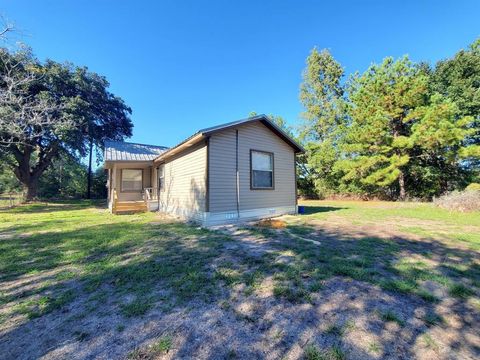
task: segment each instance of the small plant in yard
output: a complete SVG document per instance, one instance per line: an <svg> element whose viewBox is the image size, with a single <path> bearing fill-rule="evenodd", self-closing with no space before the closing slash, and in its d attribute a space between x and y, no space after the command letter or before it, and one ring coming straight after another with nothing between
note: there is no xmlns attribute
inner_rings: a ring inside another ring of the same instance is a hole
<svg viewBox="0 0 480 360"><path fill-rule="evenodd" d="M153 305L151 301L149 301L142 299L137 299L129 303L121 305L121 311L124 316L129 317L141 316L147 313L147 311L151 309Z"/></svg>
<svg viewBox="0 0 480 360"><path fill-rule="evenodd" d="M368 350L371 352L375 353L379 353L381 350L381 348L379 344L375 342L371 342L368 347Z"/></svg>
<svg viewBox="0 0 480 360"><path fill-rule="evenodd" d="M422 337L422 339L426 347L433 349L435 351L437 351L439 346L438 345L436 341L434 340L430 334L424 334Z"/></svg>
<svg viewBox="0 0 480 360"><path fill-rule="evenodd" d="M322 281L315 281L309 285L309 290L312 292L317 292L323 288L323 286L324 286Z"/></svg>
<svg viewBox="0 0 480 360"><path fill-rule="evenodd" d="M326 328L325 333L326 334L337 336L342 336L344 332L344 329L336 324L331 324Z"/></svg>
<svg viewBox="0 0 480 360"><path fill-rule="evenodd" d="M442 316L438 315L433 312L428 312L423 318L423 320L427 326L431 326L440 325L445 323L445 321Z"/></svg>
<svg viewBox="0 0 480 360"><path fill-rule="evenodd" d="M89 337L89 334L85 332L77 331L75 331L74 334L77 341L81 342L85 340Z"/></svg>
<svg viewBox="0 0 480 360"><path fill-rule="evenodd" d="M381 319L386 322L394 322L401 326L403 326L405 325L405 321L400 318L396 313L391 310L386 310L388 311L378 312L378 313Z"/></svg>
<svg viewBox="0 0 480 360"><path fill-rule="evenodd" d="M304 351L305 359L308 360L320 360L324 359L322 352L316 345L308 344Z"/></svg>
<svg viewBox="0 0 480 360"><path fill-rule="evenodd" d="M317 345L309 344L304 351L304 355L306 360L346 360L346 354L339 346L335 345L329 349L325 350L321 350Z"/></svg>
<svg viewBox="0 0 480 360"><path fill-rule="evenodd" d="M385 290L387 290L402 293L413 293L416 287L416 284L410 281L402 280L399 279L395 280L384 280L380 282L380 286Z"/></svg>
<svg viewBox="0 0 480 360"><path fill-rule="evenodd" d="M337 345L335 345L330 348L330 349L326 351L326 355L327 355L326 359L339 360L344 360L346 359L346 355L344 351Z"/></svg>
<svg viewBox="0 0 480 360"><path fill-rule="evenodd" d="M434 303L439 301L437 297L428 291L422 288L420 288L415 291L415 294L424 300L428 302Z"/></svg>
<svg viewBox="0 0 480 360"><path fill-rule="evenodd" d="M454 297L461 298L466 298L473 295L474 293L471 289L466 286L462 284L453 284L453 285L449 287L449 294Z"/></svg>
<svg viewBox="0 0 480 360"><path fill-rule="evenodd" d="M151 346L151 348L154 352L162 354L166 353L170 351L172 347L173 340L171 336L163 336Z"/></svg>
<svg viewBox="0 0 480 360"><path fill-rule="evenodd" d="M284 298L290 302L294 303L305 302L311 302L312 300L310 293L305 289L296 287L292 285L276 284L273 289L273 295L278 298Z"/></svg>
<svg viewBox="0 0 480 360"><path fill-rule="evenodd" d="M343 325L339 325L335 323L330 324L325 330L325 334L327 334L341 337L342 336L347 332L353 330L355 327L355 322L351 319L346 321Z"/></svg>

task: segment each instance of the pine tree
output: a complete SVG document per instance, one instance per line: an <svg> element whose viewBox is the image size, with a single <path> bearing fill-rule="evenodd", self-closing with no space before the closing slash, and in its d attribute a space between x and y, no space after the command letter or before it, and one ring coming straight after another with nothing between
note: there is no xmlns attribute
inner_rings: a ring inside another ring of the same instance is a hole
<svg viewBox="0 0 480 360"><path fill-rule="evenodd" d="M473 117L463 116L457 105L452 101L437 93L431 94L428 87L429 77L422 67L414 64L406 57L395 60L389 57L379 65L373 65L363 74L354 76L349 85L349 104L348 111L351 121L344 138L343 149L347 158L338 162L336 166L344 172L343 181L358 181L372 191L371 187L404 201L407 196L407 182L413 187L423 185L415 182L415 177L423 177L426 170L416 165L422 163L437 169L436 183L440 182L442 173L451 174L460 167L463 152L469 149L465 141L474 131L471 127ZM438 187L439 192L448 190L448 183Z"/></svg>
<svg viewBox="0 0 480 360"><path fill-rule="evenodd" d="M345 124L344 99L344 87L342 83L344 71L340 64L335 60L328 50L319 51L314 47L307 59L300 91L300 100L305 109L303 114L304 122L301 133L301 138L306 144L308 162L304 165L311 179L307 182L314 182L318 193L322 195L336 192L339 186L338 177L333 171L335 163L339 155L338 140L342 133L342 129Z"/></svg>

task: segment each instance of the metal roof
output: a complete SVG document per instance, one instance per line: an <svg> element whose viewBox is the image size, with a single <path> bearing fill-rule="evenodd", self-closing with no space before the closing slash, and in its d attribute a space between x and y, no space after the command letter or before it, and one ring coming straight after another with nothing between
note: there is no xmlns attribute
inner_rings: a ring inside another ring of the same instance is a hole
<svg viewBox="0 0 480 360"><path fill-rule="evenodd" d="M158 158L162 155L168 156L176 152L182 146L191 140L197 142L197 137L201 139L216 132L248 123L257 121L261 122L296 150L294 152L304 152L305 150L282 129L273 121L267 116L262 114L255 116L199 130L194 134L172 148L161 146L149 145L133 143L114 141L105 141L105 161L150 161Z"/></svg>
<svg viewBox="0 0 480 360"><path fill-rule="evenodd" d="M168 150L168 147L133 143L117 141L105 141L105 146L104 161L150 161L154 159L164 152Z"/></svg>

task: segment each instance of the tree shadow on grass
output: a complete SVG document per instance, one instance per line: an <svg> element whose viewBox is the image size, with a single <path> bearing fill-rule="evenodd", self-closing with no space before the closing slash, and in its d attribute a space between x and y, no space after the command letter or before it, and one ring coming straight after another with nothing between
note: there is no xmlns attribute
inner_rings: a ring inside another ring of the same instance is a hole
<svg viewBox="0 0 480 360"><path fill-rule="evenodd" d="M323 206L301 205L305 207L305 215L309 215L321 213L336 211L344 209L347 209L344 207L324 206Z"/></svg>
<svg viewBox="0 0 480 360"><path fill-rule="evenodd" d="M78 200L74 201L70 200L54 200L50 201L46 200L47 201L41 201L30 203L21 204L16 206L12 208L0 208L0 214L5 213L15 214L32 213L48 213L60 211L73 210L78 210L90 208L94 207L100 209L106 209L106 200Z"/></svg>
<svg viewBox="0 0 480 360"><path fill-rule="evenodd" d="M264 235L264 249L258 244L256 254L251 253L247 237L240 239L178 223L148 224L128 221L120 223L88 226L72 231L35 234L23 239L8 238L11 261L5 271L8 278L0 280L4 298L3 305L26 302L14 310L28 316L0 332L0 345L6 358L70 357L87 358L101 357L123 358L136 348L152 356L151 344L166 334L174 338L172 350L177 358L191 357L217 359L233 356L240 358L296 357L307 344L315 344L324 349L340 348L353 358L378 358L354 340L356 330L348 329L347 323L353 319L378 342L384 358L415 358L414 346L429 327L421 320L423 315L439 316L437 303L388 282L396 280L413 281L422 277L422 272L399 272L392 269L406 254L458 259L463 259L465 264L478 257L477 253L450 247L434 239L420 246L417 241L402 237L383 239L360 233L354 238L338 229L308 235L322 245L290 238L281 231ZM450 346L454 352L456 347L466 347L472 355L479 350L468 334L480 319L468 309L464 299L453 299L449 306L460 316ZM257 282L272 278L279 290L276 296L256 296ZM403 325L393 326L381 318L390 311L397 312ZM60 268L60 273L52 276L49 272ZM319 281L321 285L316 290L312 286ZM466 265L464 272L469 273L471 265ZM28 303L33 296L37 302ZM37 284L42 288L35 292Z"/></svg>

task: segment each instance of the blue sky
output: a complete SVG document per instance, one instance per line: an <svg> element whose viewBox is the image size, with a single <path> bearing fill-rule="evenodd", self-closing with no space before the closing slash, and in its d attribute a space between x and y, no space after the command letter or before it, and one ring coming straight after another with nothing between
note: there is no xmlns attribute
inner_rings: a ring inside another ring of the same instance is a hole
<svg viewBox="0 0 480 360"><path fill-rule="evenodd" d="M1 0L0 12L22 30L23 41L30 45L41 60L47 58L83 65L107 77L115 94L122 97L133 110L134 131L131 141L172 146L200 128L245 117L252 111L283 116L292 125L299 123L302 109L297 98L306 56L313 47L328 48L349 73L365 70L370 64L390 55L396 57L407 54L415 61L425 60L432 62L452 55L480 35L480 1L324 1L140 1L99 0L83 1L44 1Z"/></svg>

